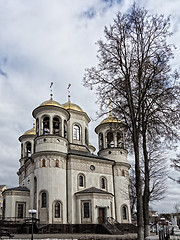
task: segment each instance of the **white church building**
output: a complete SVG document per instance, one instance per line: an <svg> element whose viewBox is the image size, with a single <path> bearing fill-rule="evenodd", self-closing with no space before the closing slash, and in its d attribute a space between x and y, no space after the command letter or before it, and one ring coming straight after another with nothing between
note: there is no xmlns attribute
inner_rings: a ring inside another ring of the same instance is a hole
<svg viewBox="0 0 180 240"><path fill-rule="evenodd" d="M127 161L127 152L125 143L126 127L121 121L109 114L95 129L98 139L98 153L94 155L95 149L89 142L89 133L88 126L90 122L89 116L77 105L70 101L70 94L67 103L61 104L53 100L51 91L51 96L50 100L44 102L32 111L32 115L35 120L33 128L25 132L19 139L21 146L20 167L18 171L19 181L19 186L5 190L3 194L4 199L3 204L3 217L9 219L23 220L29 216L29 209L33 209L37 210L36 216L42 224L94 224L103 223L109 218L114 219L120 223L131 223L130 204L128 187L129 181L129 175L128 171L130 166Z"/></svg>

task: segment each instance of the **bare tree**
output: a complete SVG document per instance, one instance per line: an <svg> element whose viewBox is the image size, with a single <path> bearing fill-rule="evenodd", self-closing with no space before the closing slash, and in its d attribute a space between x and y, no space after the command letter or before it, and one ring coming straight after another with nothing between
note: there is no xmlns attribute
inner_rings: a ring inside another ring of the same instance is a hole
<svg viewBox="0 0 180 240"><path fill-rule="evenodd" d="M171 140L177 137L175 129L179 122L179 113L175 107L179 97L179 85L176 81L178 74L172 73L169 62L173 57L172 46L166 43L166 38L172 34L169 31L170 22L169 18L165 19L163 15L157 16L150 16L146 10L139 8L134 4L130 13L124 14L118 13L112 26L104 30L106 42L99 40L97 44L99 45L98 56L99 61L98 66L87 69L84 78L84 85L90 87L97 86L96 89L100 106L100 114L106 113L109 100L111 98L112 112L117 116L124 121L128 129L129 139L132 141L135 159L135 173L137 204L138 239L143 239L143 216L142 193L142 183L140 163L140 145L143 144L143 154L145 161L146 185L146 195L149 191L149 171L148 150L147 143L149 140L154 141L158 136L165 141L167 139ZM148 207L146 203L146 211L148 211ZM146 202L148 204L148 196Z"/></svg>
<svg viewBox="0 0 180 240"><path fill-rule="evenodd" d="M180 172L180 153L176 155L176 158L171 159L172 165L171 163L171 167L175 169L175 170ZM169 176L170 180L171 178L172 180L178 182L176 183L180 183L180 177L177 179L176 179L173 177Z"/></svg>

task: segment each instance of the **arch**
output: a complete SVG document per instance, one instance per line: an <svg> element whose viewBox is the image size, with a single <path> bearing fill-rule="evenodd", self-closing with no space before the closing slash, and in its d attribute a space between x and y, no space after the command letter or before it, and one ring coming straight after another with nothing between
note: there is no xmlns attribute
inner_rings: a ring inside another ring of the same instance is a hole
<svg viewBox="0 0 180 240"><path fill-rule="evenodd" d="M3 203L2 212L2 219L5 219L5 213L6 205L6 201L7 200L3 199Z"/></svg>
<svg viewBox="0 0 180 240"><path fill-rule="evenodd" d="M46 160L44 158L42 161L42 167L46 167Z"/></svg>
<svg viewBox="0 0 180 240"><path fill-rule="evenodd" d="M64 120L64 138L67 138L67 122L68 121Z"/></svg>
<svg viewBox="0 0 180 240"><path fill-rule="evenodd" d="M40 220L41 223L48 223L49 219L49 194L47 190L43 189L39 192L38 211L38 216Z"/></svg>
<svg viewBox="0 0 180 240"><path fill-rule="evenodd" d="M31 142L26 142L26 157L30 157L31 155Z"/></svg>
<svg viewBox="0 0 180 240"><path fill-rule="evenodd" d="M79 174L78 175L78 187L85 187L85 175L81 173Z"/></svg>
<svg viewBox="0 0 180 240"><path fill-rule="evenodd" d="M47 206L47 194L44 190L41 194L41 208L46 208Z"/></svg>
<svg viewBox="0 0 180 240"><path fill-rule="evenodd" d="M121 171L121 176L125 177L125 170L123 168Z"/></svg>
<svg viewBox="0 0 180 240"><path fill-rule="evenodd" d="M55 167L59 167L59 160L56 160L55 163Z"/></svg>
<svg viewBox="0 0 180 240"><path fill-rule="evenodd" d="M76 140L80 141L80 126L78 124L74 124L73 127L73 139Z"/></svg>
<svg viewBox="0 0 180 240"><path fill-rule="evenodd" d="M57 220L62 222L62 216L63 218L62 210L62 206L63 206L61 201L59 200L55 200L54 202L53 200L52 206L52 210L53 210L52 214L54 221L58 221Z"/></svg>
<svg viewBox="0 0 180 240"><path fill-rule="evenodd" d="M128 209L127 204L126 206L125 204L121 206L122 218L122 220L128 220Z"/></svg>
<svg viewBox="0 0 180 240"><path fill-rule="evenodd" d="M111 132L107 132L107 147L109 148L114 147L114 136L113 132L109 131Z"/></svg>
<svg viewBox="0 0 180 240"><path fill-rule="evenodd" d="M117 147L124 148L123 139L123 132L122 131L118 131L117 134Z"/></svg>
<svg viewBox="0 0 180 240"><path fill-rule="evenodd" d="M99 150L102 150L104 147L103 134L104 133L99 133Z"/></svg>
<svg viewBox="0 0 180 240"><path fill-rule="evenodd" d="M23 143L21 143L21 158L23 158Z"/></svg>
<svg viewBox="0 0 180 240"><path fill-rule="evenodd" d="M34 177L34 202L33 206L34 204L34 209L37 209L37 179L38 178Z"/></svg>
<svg viewBox="0 0 180 240"><path fill-rule="evenodd" d="M36 133L38 137L39 135L39 119L37 117L36 122Z"/></svg>
<svg viewBox="0 0 180 240"><path fill-rule="evenodd" d="M43 119L43 135L47 135L50 134L50 118L48 116L44 116Z"/></svg>
<svg viewBox="0 0 180 240"><path fill-rule="evenodd" d="M107 190L107 179L103 176L101 177L100 178L100 188L103 189Z"/></svg>
<svg viewBox="0 0 180 240"><path fill-rule="evenodd" d="M61 118L59 117L54 117L53 120L53 134L58 135L62 136L61 135Z"/></svg>
<svg viewBox="0 0 180 240"><path fill-rule="evenodd" d="M85 128L85 144L88 145L89 144L88 137L88 130L89 129Z"/></svg>

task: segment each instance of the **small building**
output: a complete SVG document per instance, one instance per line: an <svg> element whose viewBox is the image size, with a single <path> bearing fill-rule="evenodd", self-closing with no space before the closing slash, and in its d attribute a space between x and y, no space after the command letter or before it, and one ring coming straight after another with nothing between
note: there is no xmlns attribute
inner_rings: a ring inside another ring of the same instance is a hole
<svg viewBox="0 0 180 240"><path fill-rule="evenodd" d="M3 207L3 199L2 192L6 189L7 189L6 185L0 185L0 219L2 219Z"/></svg>
<svg viewBox="0 0 180 240"><path fill-rule="evenodd" d="M112 218L121 223L131 223L130 205L128 188L129 180L129 175L128 171L130 166L127 160L127 152L125 143L126 127L121 121L111 115L111 113L96 127L95 132L97 133L99 149L97 154L94 154L95 148L89 143L89 127L90 119L87 113L79 106L70 101L70 95L67 103L61 104L53 100L51 95L51 99L42 103L33 110L32 114L35 121L33 128L25 132L19 139L21 146L20 167L18 171L19 182L19 186L5 190L3 194L4 200L4 217L8 218L21 220L29 216L28 209L34 209L38 210L36 216L43 225L48 223L55 224L94 224L106 222L107 218Z"/></svg>

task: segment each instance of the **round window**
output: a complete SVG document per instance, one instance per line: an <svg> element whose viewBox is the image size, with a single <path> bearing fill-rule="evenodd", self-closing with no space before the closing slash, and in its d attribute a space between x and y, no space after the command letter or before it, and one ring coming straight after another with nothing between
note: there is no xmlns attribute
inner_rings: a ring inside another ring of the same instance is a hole
<svg viewBox="0 0 180 240"><path fill-rule="evenodd" d="M90 168L93 172L95 170L95 166L93 165L91 165Z"/></svg>

